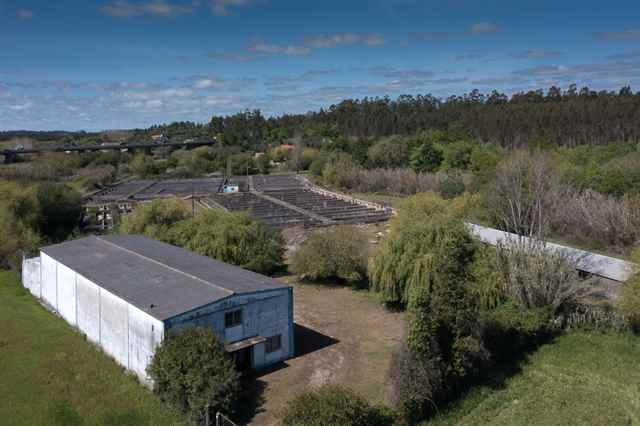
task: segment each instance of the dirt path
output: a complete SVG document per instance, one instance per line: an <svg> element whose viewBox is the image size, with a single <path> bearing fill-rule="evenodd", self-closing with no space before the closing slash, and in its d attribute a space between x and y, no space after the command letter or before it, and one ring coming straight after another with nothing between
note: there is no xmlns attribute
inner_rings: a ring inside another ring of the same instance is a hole
<svg viewBox="0 0 640 426"><path fill-rule="evenodd" d="M319 286L294 283L292 278L284 278L294 286L296 350L297 356L269 372L257 377L250 390L259 395L251 411L255 411L255 415L247 421L256 425L269 425L276 424L282 409L287 401L297 393L310 386L316 386L328 383L337 383L349 386L373 402L388 401L390 396L388 373L392 353L399 343L404 331L403 314L387 312L367 291L354 291L348 288Z"/></svg>

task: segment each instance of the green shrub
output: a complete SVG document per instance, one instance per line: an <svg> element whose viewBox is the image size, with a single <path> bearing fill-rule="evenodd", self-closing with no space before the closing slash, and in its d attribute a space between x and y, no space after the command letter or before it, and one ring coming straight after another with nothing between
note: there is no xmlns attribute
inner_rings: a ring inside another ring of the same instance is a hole
<svg viewBox="0 0 640 426"><path fill-rule="evenodd" d="M141 204L130 214L124 217L118 231L125 234L140 234L181 247L212 258L261 273L269 273L281 268L284 245L281 234L276 230L241 213L230 213L219 209L203 210L197 213L195 217L191 217L191 213L181 200L172 199L168 200L155 200L150 203Z"/></svg>
<svg viewBox="0 0 640 426"><path fill-rule="evenodd" d="M132 213L124 217L119 227L119 232L126 234L134 234L145 235L151 238L167 242L172 242L172 238L170 234L171 229L179 222L186 219L190 216L190 212L180 200L176 199L167 199L169 200L156 199L149 203L138 204Z"/></svg>
<svg viewBox="0 0 640 426"><path fill-rule="evenodd" d="M312 161L309 167L309 173L314 176L322 176L323 170L328 162L329 160L328 155L324 154L321 154Z"/></svg>
<svg viewBox="0 0 640 426"><path fill-rule="evenodd" d="M371 406L365 399L349 389L335 385L325 385L317 389L301 393L289 401L285 409L282 422L283 426L380 426L394 424L394 415L387 409Z"/></svg>
<svg viewBox="0 0 640 426"><path fill-rule="evenodd" d="M53 242L59 242L65 240L72 232L76 231L79 227L83 211L81 196L79 193L67 185L54 183L46 183L38 186L37 195L36 193L39 210L38 221L38 228L42 236Z"/></svg>
<svg viewBox="0 0 640 426"><path fill-rule="evenodd" d="M453 228L463 233L464 226L461 219L469 203L467 197L448 201L433 193L423 193L405 199L398 207L399 214L392 220L390 233L380 248L369 262L369 279L373 290L377 291L385 302L390 303L406 304L411 288L425 283L425 268L434 251L434 242L439 240Z"/></svg>
<svg viewBox="0 0 640 426"><path fill-rule="evenodd" d="M558 251L551 251L541 243L529 242L518 240L505 245L498 246L494 252L496 256L494 266L500 277L501 285L509 299L524 310L528 309L545 308L549 309L552 314L558 315L569 310L578 297L581 289L588 287L579 276L576 267L576 260L570 258L568 254Z"/></svg>
<svg viewBox="0 0 640 426"><path fill-rule="evenodd" d="M617 305L618 309L629 325L635 332L640 332L640 272L637 273L624 284L618 298ZM636 264L640 266L640 250L637 250L632 257Z"/></svg>
<svg viewBox="0 0 640 426"><path fill-rule="evenodd" d="M431 142L425 142L412 150L410 160L411 168L417 173L430 173L438 170L443 161L443 155L442 151L438 146Z"/></svg>
<svg viewBox="0 0 640 426"><path fill-rule="evenodd" d="M368 240L366 235L355 226L339 226L315 231L301 246L293 255L290 267L291 272L311 280L337 279L354 282L363 281L366 277L366 273L368 254Z"/></svg>
<svg viewBox="0 0 640 426"><path fill-rule="evenodd" d="M7 269L18 270L21 268L22 254L28 255L36 250L40 242L40 239L37 233L18 218L13 211L5 206L0 204L0 269Z"/></svg>
<svg viewBox="0 0 640 426"><path fill-rule="evenodd" d="M284 242L279 231L251 218L247 215L242 213L230 213L217 209L200 211L194 218L181 221L170 229L168 235L169 241L184 248L220 261L236 265L260 273L271 273L278 269L282 266L282 259L284 252Z"/></svg>
<svg viewBox="0 0 640 426"><path fill-rule="evenodd" d="M462 141L446 144L443 148L443 168L446 170L456 169L461 170L465 170L470 167L473 147L470 142Z"/></svg>
<svg viewBox="0 0 640 426"><path fill-rule="evenodd" d="M368 150L368 155L369 165L374 168L399 168L407 165L409 161L409 146L403 140L385 139L371 146Z"/></svg>
<svg viewBox="0 0 640 426"><path fill-rule="evenodd" d="M461 177L457 175L447 174L439 183L439 187L438 191L441 196L446 199L454 198L464 193L466 188L464 182Z"/></svg>
<svg viewBox="0 0 640 426"><path fill-rule="evenodd" d="M208 408L212 416L217 412L232 413L240 392L239 373L236 372L233 362L210 328L194 327L168 336L157 349L147 371L154 382L154 391L164 401L187 413L196 421L202 421Z"/></svg>
<svg viewBox="0 0 640 426"><path fill-rule="evenodd" d="M128 166L130 172L140 178L147 178L159 175L163 171L159 164L154 161L153 157L142 154L137 154L131 158Z"/></svg>

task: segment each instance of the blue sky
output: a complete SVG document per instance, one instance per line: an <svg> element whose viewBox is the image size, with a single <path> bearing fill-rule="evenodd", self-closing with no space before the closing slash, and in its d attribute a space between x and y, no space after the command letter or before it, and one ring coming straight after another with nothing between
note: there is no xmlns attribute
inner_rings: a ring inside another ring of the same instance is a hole
<svg viewBox="0 0 640 426"><path fill-rule="evenodd" d="M75 0L0 0L0 129L81 129L94 130L137 127L178 120L207 121L211 115L260 108L267 116L315 110L352 97L429 93L440 97L467 92L475 88L488 92L494 88L507 93L556 85L566 88L571 83L602 89L617 89L626 84L640 90L640 1L548 0L341 0L115 0L97 1Z"/></svg>

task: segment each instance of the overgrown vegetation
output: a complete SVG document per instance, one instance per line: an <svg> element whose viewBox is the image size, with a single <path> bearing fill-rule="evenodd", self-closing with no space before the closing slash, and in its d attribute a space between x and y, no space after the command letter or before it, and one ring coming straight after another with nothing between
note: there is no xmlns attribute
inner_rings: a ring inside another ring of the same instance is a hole
<svg viewBox="0 0 640 426"><path fill-rule="evenodd" d="M406 307L409 316L407 337L402 349L395 355L391 376L396 392L396 404L403 418L410 424L434 415L480 379L482 371L518 358L524 350L534 348L562 331L565 326L588 326L591 318L601 326L605 316L583 315L580 289L588 289L589 283L579 278L574 259L562 253L549 251L544 245L517 240L494 248L482 246L472 239L463 219L475 202L471 197L448 200L431 193L410 197L400 204L398 217L394 218L389 236L370 262L369 274L372 288L379 293L385 302ZM610 325L618 324L613 316Z"/></svg>
<svg viewBox="0 0 640 426"><path fill-rule="evenodd" d="M41 242L56 243L64 240L80 230L80 222L82 211L80 196L77 192L64 184L48 183L24 186L17 183L0 181L0 268L11 269L19 269L23 253L27 255L35 250Z"/></svg>
<svg viewBox="0 0 640 426"><path fill-rule="evenodd" d="M154 382L154 391L161 399L189 415L196 424L203 423L208 414L212 420L217 412L228 414L232 413L239 397L240 389L239 375L228 353L210 328L192 327L167 336L157 349L147 371Z"/></svg>
<svg viewBox="0 0 640 426"><path fill-rule="evenodd" d="M289 269L293 273L299 275L308 280L322 280L335 279L353 283L362 282L366 277L367 262L369 253L367 236L355 226L339 226L315 231L301 246L293 255Z"/></svg>
<svg viewBox="0 0 640 426"><path fill-rule="evenodd" d="M624 284L619 296L618 303L618 308L630 327L637 333L640 333L640 271L639 271ZM634 253L633 260L638 264L640 264L640 250Z"/></svg>
<svg viewBox="0 0 640 426"><path fill-rule="evenodd" d="M284 411L282 423L283 426L296 426L300 425L311 426L377 426L392 425L395 416L387 409L379 406L373 406L366 400L351 390L337 385L325 385L319 388L302 393L289 400Z"/></svg>
<svg viewBox="0 0 640 426"><path fill-rule="evenodd" d="M193 218L189 209L180 200L155 200L150 203L138 205L134 211L123 219L119 231L126 234L140 234L182 247L203 255L261 273L271 273L281 268L284 245L280 232L263 224L242 213L230 213L220 210L201 210Z"/></svg>

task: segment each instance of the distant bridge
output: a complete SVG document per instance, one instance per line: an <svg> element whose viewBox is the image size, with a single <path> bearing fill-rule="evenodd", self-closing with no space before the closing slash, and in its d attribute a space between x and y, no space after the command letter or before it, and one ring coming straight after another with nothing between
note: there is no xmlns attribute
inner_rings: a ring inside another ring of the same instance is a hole
<svg viewBox="0 0 640 426"><path fill-rule="evenodd" d="M203 146L211 146L217 144L216 140L210 141L176 142L156 143L152 144L148 143L113 144L103 145L69 146L63 146L23 149L10 149L0 150L0 155L4 155L4 164L10 164L15 162L18 155L27 154L39 154L51 152L62 152L66 153L75 152L82 153L86 152L109 151L126 151L130 152L141 151L150 154L153 150L163 148L180 148L191 149Z"/></svg>

